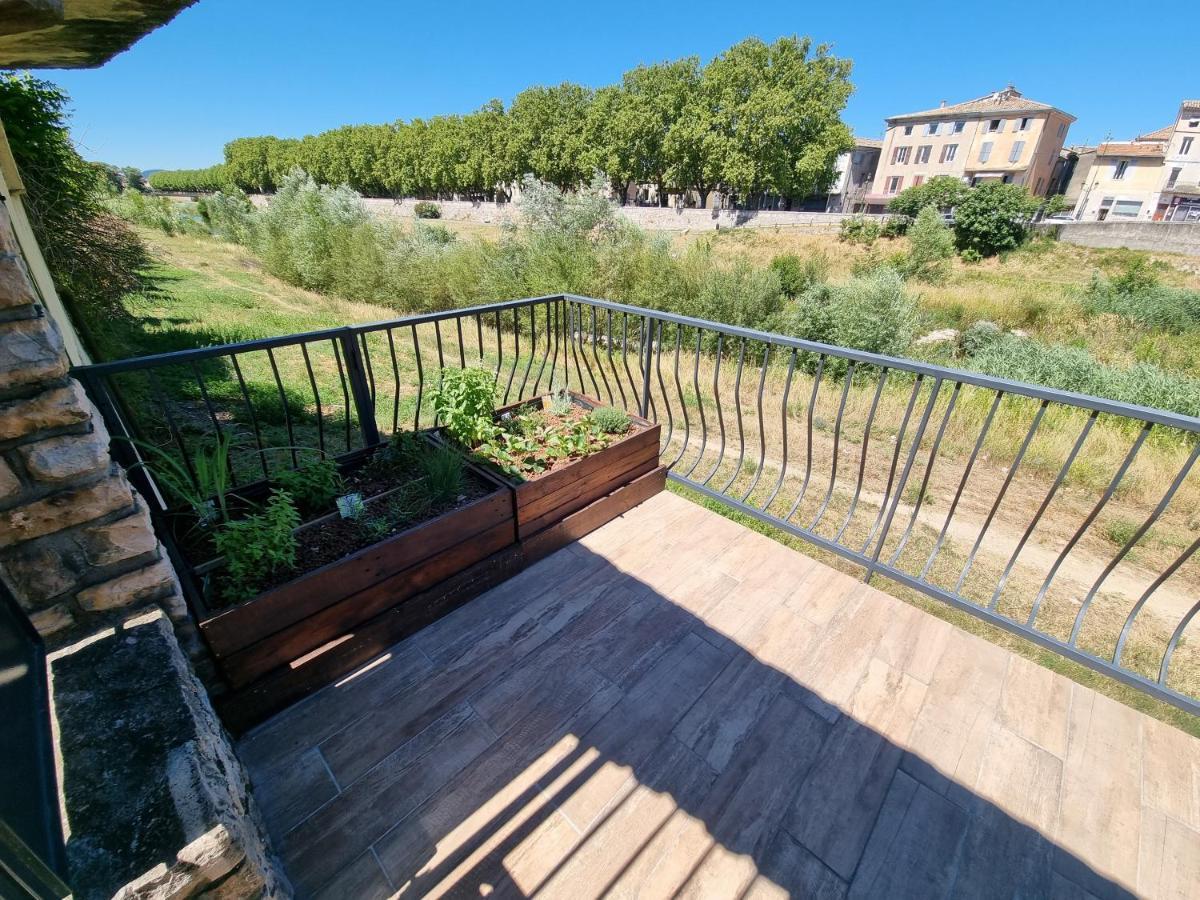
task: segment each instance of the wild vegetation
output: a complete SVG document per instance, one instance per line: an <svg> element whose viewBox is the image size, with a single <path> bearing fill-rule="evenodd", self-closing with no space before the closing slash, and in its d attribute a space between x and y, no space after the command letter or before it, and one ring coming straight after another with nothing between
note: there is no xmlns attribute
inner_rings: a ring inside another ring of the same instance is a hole
<svg viewBox="0 0 1200 900"><path fill-rule="evenodd" d="M850 61L832 56L828 47L795 36L768 44L756 38L741 41L703 66L696 57L638 67L624 74L621 83L592 90L573 83L531 87L517 95L508 109L497 99L466 116L447 115L383 125L349 125L301 139L245 137L226 144L224 164L203 169L154 172L150 185L162 191L209 191L233 186L248 192L274 192L297 167L322 185L345 186L368 196L505 198L527 173L564 190L587 184L598 170L620 196L629 184L656 184L663 204L668 190L696 190L702 207L717 187L744 202L756 193L798 198L824 190L833 179L835 157L851 145L850 132L839 117L851 92Z"/></svg>

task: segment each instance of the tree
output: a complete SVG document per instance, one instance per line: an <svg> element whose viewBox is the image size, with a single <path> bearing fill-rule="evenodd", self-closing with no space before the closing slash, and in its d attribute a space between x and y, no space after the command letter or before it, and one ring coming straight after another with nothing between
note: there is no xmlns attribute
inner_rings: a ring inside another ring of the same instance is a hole
<svg viewBox="0 0 1200 900"><path fill-rule="evenodd" d="M516 179L516 173L509 164L510 157L506 150L508 119L501 100L493 99L479 110L464 117L462 135L465 145L464 154L459 164L459 182L468 192L480 194L490 199Z"/></svg>
<svg viewBox="0 0 1200 900"><path fill-rule="evenodd" d="M588 147L588 164L592 170L604 173L610 188L622 205L626 202L628 184L637 177L631 158L630 144L622 127L623 109L630 100L622 88L615 86L607 86L596 91L588 108L585 133L586 143Z"/></svg>
<svg viewBox="0 0 1200 900"><path fill-rule="evenodd" d="M587 114L592 92L579 85L565 82L559 86L529 88L516 96L509 112L509 150L514 171L521 175L531 174L564 190L571 190L588 181L591 175L587 142Z"/></svg>
<svg viewBox="0 0 1200 900"><path fill-rule="evenodd" d="M907 188L889 202L888 207L889 211L915 218L924 207L932 206L941 211L947 211L958 206L971 190L960 178L953 176L937 176L924 183Z"/></svg>
<svg viewBox="0 0 1200 900"><path fill-rule="evenodd" d="M953 233L945 226L935 205L927 204L921 208L908 231L911 248L901 267L906 276L935 284L945 279L949 266L949 260L954 256L955 240Z"/></svg>
<svg viewBox="0 0 1200 900"><path fill-rule="evenodd" d="M667 138L672 128L681 120L688 105L696 100L701 78L699 58L693 56L679 60L638 67L624 73L620 93L621 100L610 119L610 142L615 146L630 180L655 183L660 206L666 206L670 162L667 151Z"/></svg>
<svg viewBox="0 0 1200 900"><path fill-rule="evenodd" d="M1039 206L1039 199L1030 196L1024 186L993 181L987 181L970 190L955 209L955 236L959 251L971 250L983 256L1017 248L1026 237L1030 221Z"/></svg>

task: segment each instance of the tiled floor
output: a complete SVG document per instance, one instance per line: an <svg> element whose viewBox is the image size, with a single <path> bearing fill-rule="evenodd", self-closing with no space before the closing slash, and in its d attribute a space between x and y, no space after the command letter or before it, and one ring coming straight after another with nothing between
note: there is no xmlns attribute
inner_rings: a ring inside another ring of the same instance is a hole
<svg viewBox="0 0 1200 900"><path fill-rule="evenodd" d="M662 494L430 627L357 674L292 708L245 738L241 749L288 872L301 897L471 896L926 897L1200 896L1200 741L1094 693L671 494Z"/></svg>

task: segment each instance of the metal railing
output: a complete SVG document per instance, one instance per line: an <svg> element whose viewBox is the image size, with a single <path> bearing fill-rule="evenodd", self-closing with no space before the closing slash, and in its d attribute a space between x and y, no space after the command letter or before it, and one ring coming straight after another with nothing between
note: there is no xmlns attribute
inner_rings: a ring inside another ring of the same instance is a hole
<svg viewBox="0 0 1200 900"><path fill-rule="evenodd" d="M95 365L76 370L116 436L137 438L174 452L194 478L196 455L219 434L234 435L233 474L240 484L261 483L320 452L343 457L373 446L395 431L434 426L430 392L446 366L483 365L493 370L503 404L535 397L554 387L571 387L663 424L662 457L674 482L863 567L867 580L879 574L1193 713L1200 713L1200 654L1185 635L1198 613L1194 503L1199 494L1200 419L1172 413L580 296L557 295ZM170 505L141 468L131 474L161 521ZM137 460L137 444L118 440L113 447L127 465Z"/></svg>

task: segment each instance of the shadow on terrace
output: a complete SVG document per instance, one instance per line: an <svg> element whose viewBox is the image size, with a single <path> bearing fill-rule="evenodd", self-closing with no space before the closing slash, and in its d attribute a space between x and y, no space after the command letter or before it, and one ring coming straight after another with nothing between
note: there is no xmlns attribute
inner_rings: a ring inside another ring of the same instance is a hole
<svg viewBox="0 0 1200 900"><path fill-rule="evenodd" d="M675 496L663 493L427 628L365 667L252 731L239 748L299 896L666 896L936 897L941 896L1128 896L1139 862L1139 817L1140 715ZM1163 862L1161 890L1187 869Z"/></svg>

